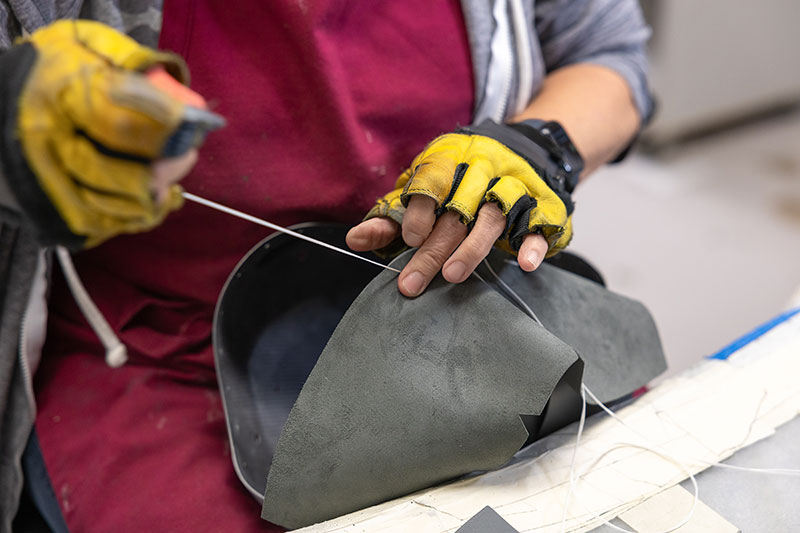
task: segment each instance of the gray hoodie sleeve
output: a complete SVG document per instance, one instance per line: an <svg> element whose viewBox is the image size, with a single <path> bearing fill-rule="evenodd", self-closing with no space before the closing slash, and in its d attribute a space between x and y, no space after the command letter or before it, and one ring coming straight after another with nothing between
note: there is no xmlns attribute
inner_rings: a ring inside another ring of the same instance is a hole
<svg viewBox="0 0 800 533"><path fill-rule="evenodd" d="M9 5L5 2L0 2L0 53L10 47L14 39L20 35L21 30L18 22L14 16Z"/></svg>
<svg viewBox="0 0 800 533"><path fill-rule="evenodd" d="M567 65L578 63L591 63L605 66L619 73L627 82L632 92L635 103L644 124L651 118L654 105L647 81L647 68L646 43L651 33L644 20L637 0L541 0L536 3L534 21L546 67L548 72Z"/></svg>
<svg viewBox="0 0 800 533"><path fill-rule="evenodd" d="M4 2L0 2L0 55L10 47L13 41L20 33L20 28L18 22L11 12L8 4ZM9 189L1 169L0 172L0 205L11 209L18 210L17 204Z"/></svg>

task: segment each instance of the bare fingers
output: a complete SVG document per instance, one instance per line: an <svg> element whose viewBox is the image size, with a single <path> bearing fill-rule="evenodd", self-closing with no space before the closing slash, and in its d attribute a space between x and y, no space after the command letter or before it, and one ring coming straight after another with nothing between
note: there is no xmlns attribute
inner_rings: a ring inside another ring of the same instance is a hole
<svg viewBox="0 0 800 533"><path fill-rule="evenodd" d="M446 262L442 270L443 276L448 282L459 283L467 279L482 260L488 255L496 241L502 233L505 227L505 218L499 207L493 203L486 203L480 210L475 225L457 249Z"/></svg>
<svg viewBox="0 0 800 533"><path fill-rule="evenodd" d="M411 197L403 217L402 232L403 239L405 243L412 247L421 247L431 233L437 220L436 215L436 201L426 196L416 195Z"/></svg>
<svg viewBox="0 0 800 533"><path fill-rule="evenodd" d="M400 226L395 222L388 218L373 218L362 222L349 230L346 236L346 243L348 247L355 251L366 251L377 250L389 245L398 235L400 231Z"/></svg>
<svg viewBox="0 0 800 533"><path fill-rule="evenodd" d="M536 270L542 263L548 250L548 244L545 238L540 234L532 234L525 235L522 244L518 253L518 262L522 270L529 272Z"/></svg>
<svg viewBox="0 0 800 533"><path fill-rule="evenodd" d="M401 293L409 297L415 297L421 294L440 270L447 282L460 283L467 279L482 260L487 256L505 228L505 218L498 206L493 203L484 204L481 208L474 226L469 232L456 213L448 212L436 217L434 200L423 196L413 196L405 212L402 228L389 218L374 218L361 223L350 230L346 238L347 245L353 250L360 251L380 249L390 244L401 233L406 244L419 247L398 278L398 286ZM520 268L530 272L539 267L549 249L546 240L540 234L530 234L524 238L518 257Z"/></svg>
<svg viewBox="0 0 800 533"><path fill-rule="evenodd" d="M415 297L422 293L466 235L467 229L456 213L450 212L441 215L435 223L432 230L398 277L398 286L401 293L409 297ZM405 218L404 220L404 240L405 238Z"/></svg>
<svg viewBox="0 0 800 533"><path fill-rule="evenodd" d="M154 162L151 167L152 175L151 190L159 204L163 203L167 199L170 187L182 179L192 169L198 158L198 153L197 149L192 149L181 155L170 158L160 159Z"/></svg>

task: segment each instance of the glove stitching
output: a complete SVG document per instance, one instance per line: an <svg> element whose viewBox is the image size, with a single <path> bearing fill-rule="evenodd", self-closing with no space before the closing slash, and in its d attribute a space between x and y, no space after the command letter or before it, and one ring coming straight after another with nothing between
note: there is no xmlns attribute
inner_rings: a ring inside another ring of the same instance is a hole
<svg viewBox="0 0 800 533"><path fill-rule="evenodd" d="M465 205L459 202L451 202L446 206L446 210L455 212L460 215L461 222L466 225L468 225L476 218L475 214L470 213L470 209Z"/></svg>

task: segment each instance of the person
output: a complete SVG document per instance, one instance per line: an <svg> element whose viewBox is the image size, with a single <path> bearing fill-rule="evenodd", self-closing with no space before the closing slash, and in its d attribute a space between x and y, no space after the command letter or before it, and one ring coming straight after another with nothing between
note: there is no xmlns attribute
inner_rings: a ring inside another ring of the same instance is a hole
<svg viewBox="0 0 800 533"><path fill-rule="evenodd" d="M4 179L0 179L2 332L0 347L1 427L0 530L9 531L23 491L23 461L28 494L54 530L280 530L259 519L259 504L242 489L233 470L213 364L210 331L214 304L225 279L246 251L265 236L264 229L196 205L179 206L177 180L186 190L286 226L309 220L357 223L346 241L353 250L381 249L400 239L418 250L398 278L398 290L410 298L419 295L439 271L449 282L462 282L497 241L517 251L520 268L530 271L569 242L575 168L548 178L526 149L554 154L576 147L583 166L580 178L623 153L652 112L644 48L649 32L634 0L521 0L365 3L357 6L335 0L220 3L184 0L117 3L98 1L44 3L22 0L0 4L0 46L23 34L31 36L0 57ZM108 37L105 29L73 23L53 36L51 22L80 17L107 23L146 44L181 55L191 68L192 86L229 125L210 135L201 149L163 150L187 122L186 107L207 107L197 96L167 97L142 82L157 64L186 82L181 60ZM56 244L73 248L75 267L96 305L127 350L128 364L109 369L97 338L76 304L63 247L56 252L61 268L53 267ZM506 135L518 138L523 148L508 149ZM75 51L68 60L58 59L65 47ZM541 125L559 129L557 139Z"/></svg>

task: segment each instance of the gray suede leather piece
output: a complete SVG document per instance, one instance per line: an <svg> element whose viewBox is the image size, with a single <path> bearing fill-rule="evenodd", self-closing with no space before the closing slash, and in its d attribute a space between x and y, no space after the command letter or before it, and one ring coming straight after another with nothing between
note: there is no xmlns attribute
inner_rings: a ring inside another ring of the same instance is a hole
<svg viewBox="0 0 800 533"><path fill-rule="evenodd" d="M594 282L545 263L534 273L526 273L515 264L508 261L509 255L496 249L489 255L489 261L494 270L531 308L547 330L576 350L585 364L584 383L603 402L621 398L655 378L667 368L657 329L652 317L641 303L612 292ZM478 268L481 275L491 284L493 276L483 268Z"/></svg>
<svg viewBox="0 0 800 533"><path fill-rule="evenodd" d="M343 317L306 382L290 414L277 445L268 476L262 515L268 521L292 528L308 525L452 479L470 472L497 468L511 459L528 437L519 414L540 415L556 385L563 379L579 388L582 364L576 352L525 315L491 287L473 278L455 286L438 277L421 297L408 300L396 290L396 274L384 270L364 289ZM392 264L401 267L410 256L406 254Z"/></svg>

